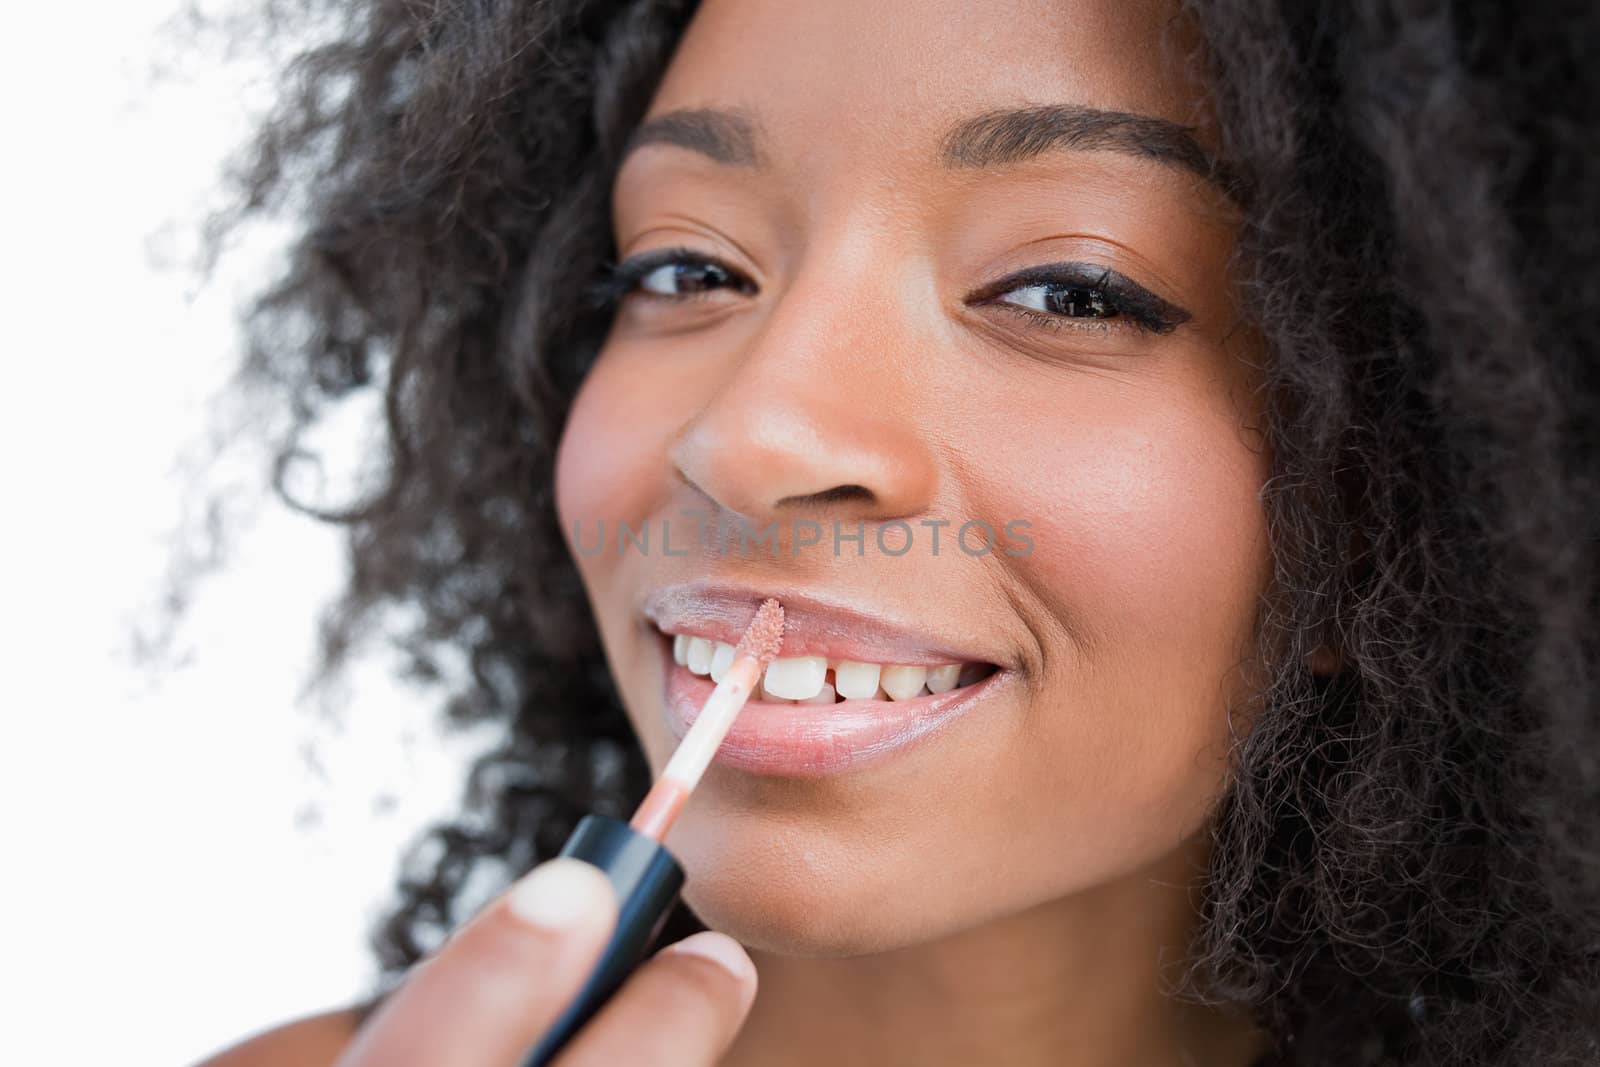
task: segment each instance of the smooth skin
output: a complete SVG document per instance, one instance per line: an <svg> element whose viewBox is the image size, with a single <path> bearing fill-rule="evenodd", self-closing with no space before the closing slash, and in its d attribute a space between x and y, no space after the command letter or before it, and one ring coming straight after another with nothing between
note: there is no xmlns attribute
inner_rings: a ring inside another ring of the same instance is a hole
<svg viewBox="0 0 1600 1067"><path fill-rule="evenodd" d="M1057 106L1117 113L1187 128L1202 153L1217 146L1190 27L1157 0L873 1L710 0L696 14L647 110L645 122L715 110L728 152L656 136L624 159L611 194L617 259L668 254L701 273L647 275L625 298L569 417L557 462L557 507L569 540L604 523L659 530L696 512L752 526L984 520L995 531L1026 519L1035 548L1025 557L920 548L902 556L819 547L770 553L575 552L623 703L657 772L675 745L662 711L666 660L643 606L653 591L699 581L733 585L750 596L816 594L974 654L1004 672L982 705L887 759L841 774L801 779L713 765L666 841L689 872L684 898L708 925L736 937L757 961L763 988L728 1064L1247 1065L1263 1042L1245 1021L1168 995L1195 923L1213 807L1226 786L1227 755L1261 688L1248 662L1273 562L1261 492L1271 467L1262 431L1259 340L1242 320L1230 274L1239 216L1217 185L1181 162L1131 150L1113 136L1051 142L1050 150L982 162L982 138L952 159L950 132L1000 110ZM1169 329L1140 329L1129 315L1094 317L1091 299L1056 300L1018 274L1067 262L1113 271L1187 315Z"/></svg>
<svg viewBox="0 0 1600 1067"><path fill-rule="evenodd" d="M1161 0L707 0L677 50L645 118L709 108L743 117L754 141L731 162L657 139L625 160L611 196L618 259L685 246L739 280L685 294L654 285L630 292L570 414L557 466L557 506L567 534L603 521L655 526L688 511L784 521L1028 520L1035 548L1028 557L809 553L780 559L578 554L610 665L645 752L658 772L674 745L661 713L664 664L640 600L660 586L706 579L819 592L976 649L1006 675L984 706L887 760L847 774L801 780L712 768L666 840L690 873L684 896L703 920L748 948L762 988L723 1065L1031 1064L1243 1067L1266 1043L1246 1019L1170 997L1168 983L1194 929L1212 806L1226 786L1226 754L1260 687L1246 665L1272 558L1259 493L1271 467L1261 433L1259 341L1240 320L1229 273L1237 216L1218 189L1183 166L1084 142L988 166L952 166L940 154L954 125L997 109L1062 105L1138 115L1187 127L1204 151L1217 143L1186 24ZM357 1041L354 1061L428 1028L442 999L551 1003L563 985L547 965L555 946L524 934L502 949L467 931ZM1188 315L1164 333L1041 303L1039 287L993 288L1016 272L1069 261L1110 269ZM633 1001L612 1013L614 1040L672 1044L683 1021ZM676 961L720 1026L737 1016L705 961ZM467 1067L490 1063L471 1026L444 1060Z"/></svg>

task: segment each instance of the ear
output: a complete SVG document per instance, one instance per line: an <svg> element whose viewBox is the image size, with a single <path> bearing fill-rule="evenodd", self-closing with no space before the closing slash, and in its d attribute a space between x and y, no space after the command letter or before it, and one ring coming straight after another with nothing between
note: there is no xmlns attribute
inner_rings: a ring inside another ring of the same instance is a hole
<svg viewBox="0 0 1600 1067"><path fill-rule="evenodd" d="M1341 651L1327 644L1322 644L1308 658L1310 669L1317 675L1332 677L1345 669L1345 659Z"/></svg>

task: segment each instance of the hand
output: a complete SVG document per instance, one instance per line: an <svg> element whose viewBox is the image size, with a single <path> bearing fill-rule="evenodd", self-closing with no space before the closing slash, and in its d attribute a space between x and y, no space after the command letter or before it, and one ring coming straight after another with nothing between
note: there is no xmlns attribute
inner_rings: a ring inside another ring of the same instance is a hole
<svg viewBox="0 0 1600 1067"><path fill-rule="evenodd" d="M436 953L419 963L356 1035L334 1067L517 1067L585 980L615 926L617 901L608 879L598 868L576 859L560 858L541 864L465 924ZM550 1067L632 1064L702 1067L716 1063L741 1027L756 992L756 970L740 945L725 935L705 931L668 946L643 963L562 1050Z"/></svg>

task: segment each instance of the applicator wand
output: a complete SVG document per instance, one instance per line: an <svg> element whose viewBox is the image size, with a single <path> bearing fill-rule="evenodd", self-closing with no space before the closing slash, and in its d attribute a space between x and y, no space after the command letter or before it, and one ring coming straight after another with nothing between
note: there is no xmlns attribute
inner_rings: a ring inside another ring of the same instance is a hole
<svg viewBox="0 0 1600 1067"><path fill-rule="evenodd" d="M594 814L583 816L559 854L580 859L601 868L610 878L620 903L616 928L585 984L522 1063L522 1067L544 1067L607 1000L639 962L677 900L684 878L682 867L661 843L710 763L732 723L756 687L767 664L778 655L782 641L785 613L776 598L765 599L735 650L733 660L629 823Z"/></svg>

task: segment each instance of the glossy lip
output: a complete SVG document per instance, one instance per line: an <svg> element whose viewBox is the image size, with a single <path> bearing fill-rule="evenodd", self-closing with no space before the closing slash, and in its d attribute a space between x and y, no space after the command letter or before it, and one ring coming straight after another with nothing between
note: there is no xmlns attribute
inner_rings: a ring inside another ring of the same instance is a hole
<svg viewBox="0 0 1600 1067"><path fill-rule="evenodd" d="M707 582L696 582L659 588L646 595L640 611L661 633L682 633L737 645L761 601L768 596L778 597L786 613L782 656L816 655L865 663L935 666L952 663L992 663L1004 671L1010 666L993 655L955 645L850 606L841 601L798 590L763 589L757 590Z"/></svg>
<svg viewBox="0 0 1600 1067"><path fill-rule="evenodd" d="M659 651L663 672L663 717L672 734L681 740L715 686L673 660L671 633L684 633L737 644L762 598L775 595L785 608L784 656L818 655L861 662L934 666L949 663L991 663L998 669L976 683L943 693L923 695L906 701L848 700L825 704L793 704L749 700L716 752L716 764L763 775L815 778L869 767L927 737L1010 686L1015 673L993 656L955 646L810 593L769 589L757 590L702 582L658 588L645 598L642 608Z"/></svg>
<svg viewBox="0 0 1600 1067"><path fill-rule="evenodd" d="M757 774L811 778L856 770L875 764L939 730L997 691L1011 674L999 669L976 683L940 694L928 694L905 701L849 700L825 704L791 704L749 700L734 722L716 753L714 763ZM715 687L709 679L695 674L673 660L670 637L656 635L664 672L663 718L676 739L682 739Z"/></svg>

